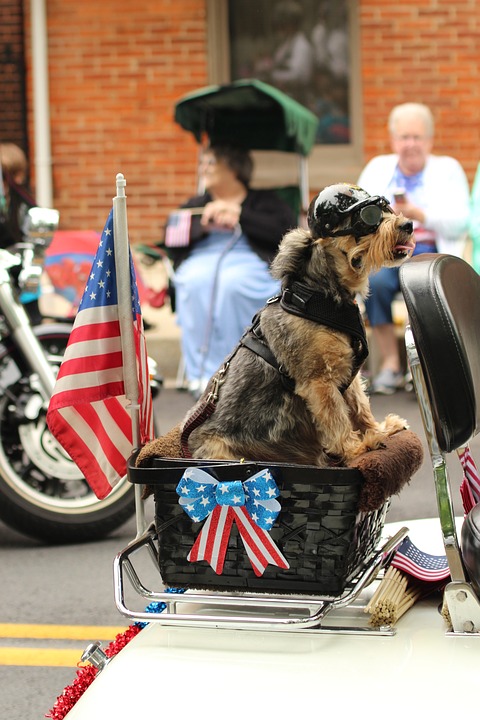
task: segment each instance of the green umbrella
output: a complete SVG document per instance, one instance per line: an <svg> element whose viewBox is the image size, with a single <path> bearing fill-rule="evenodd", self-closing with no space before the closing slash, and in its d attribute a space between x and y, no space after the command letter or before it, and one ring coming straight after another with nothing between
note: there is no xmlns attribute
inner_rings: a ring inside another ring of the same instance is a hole
<svg viewBox="0 0 480 720"><path fill-rule="evenodd" d="M236 81L230 84L210 86L184 96L175 106L175 120L182 128L193 133L199 143L205 133L213 144L235 144L250 150L274 150L295 153L305 156L309 154L314 144L318 118L306 108L281 91L259 80L251 79Z"/></svg>

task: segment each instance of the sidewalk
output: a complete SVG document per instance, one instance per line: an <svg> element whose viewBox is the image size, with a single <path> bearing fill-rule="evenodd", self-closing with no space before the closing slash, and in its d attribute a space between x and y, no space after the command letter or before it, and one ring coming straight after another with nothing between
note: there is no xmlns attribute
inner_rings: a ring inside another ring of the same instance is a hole
<svg viewBox="0 0 480 720"><path fill-rule="evenodd" d="M176 323L176 319L167 300L166 305L159 309L153 308L145 303L141 306L144 319L153 326L145 332L148 353L158 363L159 373L164 377L165 385L174 388L181 356L180 343L180 329ZM147 286L158 290L165 286L167 280L164 266L159 262L149 265L142 264L136 257L138 268L143 280Z"/></svg>
<svg viewBox="0 0 480 720"><path fill-rule="evenodd" d="M146 321L152 324L152 328L145 332L148 353L158 364L159 373L164 379L166 387L175 387L176 379L181 356L180 345L180 331L176 323L175 317L171 311L169 304L160 309L156 309L145 306L141 308Z"/></svg>

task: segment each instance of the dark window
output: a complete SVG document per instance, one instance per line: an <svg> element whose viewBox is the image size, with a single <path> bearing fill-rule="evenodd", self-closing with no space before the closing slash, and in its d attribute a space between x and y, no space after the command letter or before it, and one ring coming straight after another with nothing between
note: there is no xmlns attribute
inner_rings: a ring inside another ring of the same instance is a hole
<svg viewBox="0 0 480 720"><path fill-rule="evenodd" d="M347 0L276 0L228 0L228 14L230 45L230 75L232 80L254 77L274 85L313 111L318 117L317 144L347 144L351 142L349 97L350 63Z"/></svg>

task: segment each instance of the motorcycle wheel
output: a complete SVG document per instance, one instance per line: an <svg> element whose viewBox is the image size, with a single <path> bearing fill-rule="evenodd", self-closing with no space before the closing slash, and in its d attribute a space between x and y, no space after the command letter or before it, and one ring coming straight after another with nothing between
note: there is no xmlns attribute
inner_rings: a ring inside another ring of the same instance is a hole
<svg viewBox="0 0 480 720"><path fill-rule="evenodd" d="M16 348L8 344L0 345L0 517L7 525L28 536L53 544L81 543L101 539L127 521L135 512L134 487L124 478L106 498L100 501L91 490L76 465L51 434L46 424L46 413L40 396L35 387L35 378L24 364ZM52 365L59 368L70 334L71 325L36 326L34 330Z"/></svg>

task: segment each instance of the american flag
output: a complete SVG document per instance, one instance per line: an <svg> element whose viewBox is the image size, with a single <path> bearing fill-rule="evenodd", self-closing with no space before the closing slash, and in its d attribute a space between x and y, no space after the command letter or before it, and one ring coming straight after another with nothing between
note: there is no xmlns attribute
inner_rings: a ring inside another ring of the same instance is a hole
<svg viewBox="0 0 480 720"><path fill-rule="evenodd" d="M82 472L97 497L104 499L126 473L126 462L132 451L132 420L125 395L124 372L119 319L115 263L112 210L107 220L74 324L47 413L47 423L52 433L69 454ZM153 437L153 413L146 347L133 263L129 250L132 299L132 316L138 383L139 423L142 444Z"/></svg>
<svg viewBox="0 0 480 720"><path fill-rule="evenodd" d="M186 247L190 244L191 212L188 210L180 210L170 214L168 219L165 238L165 243L166 247Z"/></svg>
<svg viewBox="0 0 480 720"><path fill-rule="evenodd" d="M473 457L468 446L457 451L463 470L463 480L460 487L460 491L464 507L465 513L468 513L480 500L480 477Z"/></svg>
<svg viewBox="0 0 480 720"><path fill-rule="evenodd" d="M447 558L445 555L438 556L428 554L418 549L411 541L409 537L406 537L396 552L391 562L392 566L420 580L430 582L437 582L448 579L450 574Z"/></svg>

